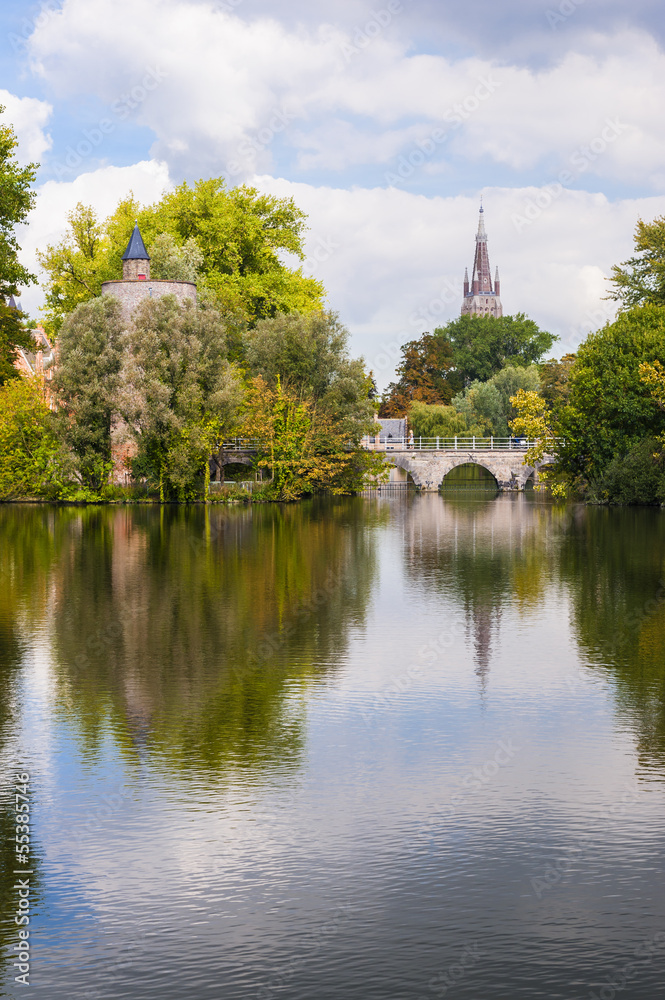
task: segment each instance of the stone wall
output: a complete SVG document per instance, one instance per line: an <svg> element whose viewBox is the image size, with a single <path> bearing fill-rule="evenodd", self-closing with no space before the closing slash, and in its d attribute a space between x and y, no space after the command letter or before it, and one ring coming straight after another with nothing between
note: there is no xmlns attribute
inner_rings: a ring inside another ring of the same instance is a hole
<svg viewBox="0 0 665 1000"><path fill-rule="evenodd" d="M124 317L128 322L139 303L146 298L159 298L170 294L174 295L180 304L188 300L196 303L196 284L192 282L156 280L140 281L108 281L103 283L101 288L102 294L112 295L121 301Z"/></svg>
<svg viewBox="0 0 665 1000"><path fill-rule="evenodd" d="M141 280L150 279L150 261L146 259L129 259L123 261L123 280ZM145 276L145 279L139 279L139 274Z"/></svg>

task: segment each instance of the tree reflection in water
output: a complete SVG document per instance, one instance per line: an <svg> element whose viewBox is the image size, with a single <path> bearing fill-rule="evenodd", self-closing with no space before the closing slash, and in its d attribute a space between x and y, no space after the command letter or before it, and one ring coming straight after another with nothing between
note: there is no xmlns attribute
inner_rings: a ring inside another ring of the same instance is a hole
<svg viewBox="0 0 665 1000"><path fill-rule="evenodd" d="M406 570L424 588L452 598L463 606L475 651L476 671L485 694L492 658L499 645L502 617L508 605L517 608L521 618L546 606L548 595L563 584L572 608L572 626L583 664L606 673L616 687L618 716L635 732L641 765L658 767L660 775L665 764L665 519L662 512L647 508L606 508L553 504L533 495L500 495L493 499L473 499L467 494L458 498L420 497L411 500L418 508L405 524Z"/></svg>
<svg viewBox="0 0 665 1000"><path fill-rule="evenodd" d="M662 775L665 762L665 519L662 512L648 508L588 508L580 505L573 508L560 557L560 574L574 596L573 628L577 640L587 662L608 675L616 686L618 710L636 734L640 764L646 768L657 767Z"/></svg>
<svg viewBox="0 0 665 1000"><path fill-rule="evenodd" d="M129 760L144 753L172 769L218 772L224 764L235 768L298 767L303 745L303 698L289 698L295 680L301 683L333 671L344 657L350 627L362 625L375 571L374 541L362 500L230 508L174 507L86 508L55 511L58 532L48 544L49 568L45 564L35 588L49 598L58 696L77 725L85 754L96 755L108 730ZM38 561L29 539L41 550L44 536L31 530L42 514L34 508L20 514L27 534L20 548L29 566ZM370 515L370 524L387 519L387 511Z"/></svg>

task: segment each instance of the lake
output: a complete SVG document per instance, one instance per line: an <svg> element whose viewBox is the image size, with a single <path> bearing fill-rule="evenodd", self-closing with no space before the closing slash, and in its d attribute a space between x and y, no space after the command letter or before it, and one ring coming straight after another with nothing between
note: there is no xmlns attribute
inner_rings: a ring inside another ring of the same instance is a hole
<svg viewBox="0 0 665 1000"><path fill-rule="evenodd" d="M665 977L665 514L653 509L609 509L551 503L539 495L450 491L444 495L395 494L244 507L0 507L0 619L2 802L3 996L58 1000L236 1000L528 1000L655 1000ZM14 804L25 796L30 808L29 864L16 858ZM29 989L17 981L17 943L26 955L29 942ZM29 903L29 925L14 923Z"/></svg>

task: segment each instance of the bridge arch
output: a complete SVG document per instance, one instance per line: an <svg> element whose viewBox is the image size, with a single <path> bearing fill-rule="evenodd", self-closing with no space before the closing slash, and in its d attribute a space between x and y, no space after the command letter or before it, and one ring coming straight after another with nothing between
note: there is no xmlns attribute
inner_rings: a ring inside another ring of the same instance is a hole
<svg viewBox="0 0 665 1000"><path fill-rule="evenodd" d="M427 491L438 491L446 475L454 469L462 465L473 464L485 469L495 480L500 491L523 490L527 480L535 471L534 466L523 465L523 452L496 451L431 453L415 451L411 452L402 452L386 453L386 460L400 467L410 474L417 487Z"/></svg>
<svg viewBox="0 0 665 1000"><path fill-rule="evenodd" d="M499 484L493 471L486 466L481 460L471 462L467 460L458 463L448 470L442 478L440 488L446 488L447 484L451 481L451 476L453 482L471 482L475 481L476 487L480 489L487 488L490 484L497 489L499 489ZM475 477L471 474L466 477L463 472L460 476L453 475L459 470L478 470L479 475Z"/></svg>

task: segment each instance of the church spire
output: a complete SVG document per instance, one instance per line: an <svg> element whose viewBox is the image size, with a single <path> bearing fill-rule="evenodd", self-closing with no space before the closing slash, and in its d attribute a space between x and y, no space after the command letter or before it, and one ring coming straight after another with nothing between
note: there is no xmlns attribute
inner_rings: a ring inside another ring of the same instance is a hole
<svg viewBox="0 0 665 1000"><path fill-rule="evenodd" d="M484 217L485 211L481 200L477 232L475 239L475 250L474 261L470 283L465 270L464 297L462 307L462 314L482 314L498 316L502 315L502 307L499 297L498 268L494 284L492 281Z"/></svg>
<svg viewBox="0 0 665 1000"><path fill-rule="evenodd" d="M493 294L493 291L487 246L487 235L484 223L484 210L481 202L479 214L478 230L476 236L476 247L472 279L473 294Z"/></svg>

